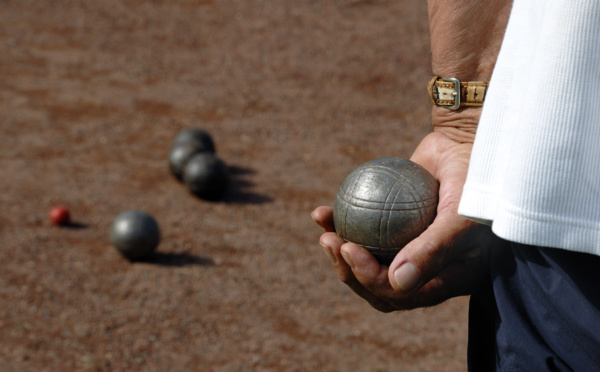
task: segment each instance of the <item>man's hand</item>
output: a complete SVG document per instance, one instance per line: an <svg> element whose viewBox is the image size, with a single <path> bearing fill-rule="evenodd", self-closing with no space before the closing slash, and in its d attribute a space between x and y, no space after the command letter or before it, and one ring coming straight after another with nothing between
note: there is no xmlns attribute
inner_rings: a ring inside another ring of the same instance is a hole
<svg viewBox="0 0 600 372"><path fill-rule="evenodd" d="M335 233L333 223L333 209L329 207L319 207L312 213L313 219L327 231L321 237L320 242L331 261L340 279L375 308L383 312L435 305L451 297L473 293L487 272L489 245L495 240L489 228L478 224L458 215L457 210L467 170L472 144L457 142L441 132L433 132L424 139L411 158L432 173L440 181L440 191L437 215L434 221L424 233L401 250L389 267L380 265L366 249L353 243L346 243Z"/></svg>
<svg viewBox="0 0 600 372"><path fill-rule="evenodd" d="M320 237L320 242L331 260L340 279L377 309L385 312L434 305L454 296L472 293L488 270L488 253L491 246L499 241L488 228L458 215L457 211L469 164L472 146L481 112L480 108L464 108L454 111L434 105L431 116L434 131L423 139L411 158L432 173L440 183L439 202L436 218L427 230L401 250L389 267L381 266L367 250L355 244L345 242L334 232L333 211L330 207L319 207L312 214L314 220L327 231ZM442 77L452 77L462 81L489 81L496 61L513 0L486 2L474 0L428 0L433 74Z"/></svg>

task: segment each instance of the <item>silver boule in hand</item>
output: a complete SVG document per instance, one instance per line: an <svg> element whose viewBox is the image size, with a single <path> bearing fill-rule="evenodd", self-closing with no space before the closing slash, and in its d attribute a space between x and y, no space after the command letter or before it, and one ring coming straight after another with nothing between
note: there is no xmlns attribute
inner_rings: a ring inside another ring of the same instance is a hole
<svg viewBox="0 0 600 372"><path fill-rule="evenodd" d="M372 160L359 166L346 177L338 191L334 205L334 223L337 234L345 240L362 246L369 250L381 264L389 265L400 250L408 243L420 235L433 221L436 215L438 201L439 183L425 168L409 160L393 157Z"/></svg>

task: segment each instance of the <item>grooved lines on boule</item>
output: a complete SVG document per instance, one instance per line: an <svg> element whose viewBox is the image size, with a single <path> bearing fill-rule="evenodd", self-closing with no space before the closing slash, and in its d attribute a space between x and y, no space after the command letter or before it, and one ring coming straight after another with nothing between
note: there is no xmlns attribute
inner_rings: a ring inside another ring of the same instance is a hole
<svg viewBox="0 0 600 372"><path fill-rule="evenodd" d="M348 192L341 190L337 197L340 198L340 194L344 195L342 199L344 207L344 224L341 232L342 236L347 234L347 226L350 221L348 217L349 206L379 212L380 244L382 248L372 247L379 251L384 251L392 247L391 239L393 234L386 233L390 231L391 213L399 211L418 211L420 220L425 221L423 214L423 209L437 204L438 197L430 197L419 201L415 196L419 194L414 185L409 181L413 175L419 171L418 167L412 166L397 172L392 169L380 166L372 166L369 168L356 171L352 183L352 189ZM364 174L371 176L375 174L389 175L391 179L395 179L394 183L390 188L385 201L377 201L362 199L352 195L355 191L357 186L361 181ZM402 190L411 191L412 201L397 201L398 195ZM406 185L410 186L405 188Z"/></svg>
<svg viewBox="0 0 600 372"><path fill-rule="evenodd" d="M397 199L399 193L407 182L408 179L418 171L415 166L404 169L400 174L391 170L376 166L372 169L377 169L379 172L386 171L397 174L396 180L390 189L386 198L384 209L380 213L380 220L379 224L380 228L380 247L388 247L392 244L390 240L390 225L392 210L385 208L390 202L390 196L394 194L394 199ZM411 196L415 202L416 200L414 193L410 193ZM387 221L384 222L384 216L387 210ZM409 185L414 192L414 187L409 183ZM385 236L386 240L384 245L383 237ZM407 175L404 173L410 173ZM393 192L395 189L395 194Z"/></svg>
<svg viewBox="0 0 600 372"><path fill-rule="evenodd" d="M407 159L393 158L381 158L362 164L346 177L338 191L334 205L334 220L338 234L345 240L361 245L377 255L378 259L382 258L382 262L391 262L396 253L425 229L434 217L438 201L438 182L423 167Z"/></svg>

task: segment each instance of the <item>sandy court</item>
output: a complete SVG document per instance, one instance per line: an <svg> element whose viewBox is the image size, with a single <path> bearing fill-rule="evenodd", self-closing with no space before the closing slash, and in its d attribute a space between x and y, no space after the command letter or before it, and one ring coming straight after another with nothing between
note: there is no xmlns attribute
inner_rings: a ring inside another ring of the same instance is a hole
<svg viewBox="0 0 600 372"><path fill-rule="evenodd" d="M408 157L429 129L428 117L430 104L424 87L430 75L427 16L424 2L373 0L294 1L204 0L0 0L0 329L0 371L453 371L466 370L467 298L454 299L434 308L389 314L378 313L348 290L338 279L317 242L321 232L309 215L316 206L332 204L339 186L349 172L364 161L386 156ZM223 199L212 203L193 196L168 172L167 159L172 139L181 129L199 126L212 134L220 158L230 167L232 181ZM111 247L108 238L111 222L122 210L141 209L156 217L163 235L157 253L146 262L129 263ZM57 203L69 207L75 224L71 229L52 226L47 213Z"/></svg>

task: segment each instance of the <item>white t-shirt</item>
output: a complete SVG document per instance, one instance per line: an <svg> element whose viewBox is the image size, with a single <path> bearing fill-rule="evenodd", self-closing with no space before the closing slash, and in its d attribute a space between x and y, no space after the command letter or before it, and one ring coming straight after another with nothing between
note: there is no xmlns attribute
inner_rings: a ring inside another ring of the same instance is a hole
<svg viewBox="0 0 600 372"><path fill-rule="evenodd" d="M503 43L491 80L474 145L468 175L459 209L461 215L491 224L495 234L505 239L521 243L558 248L600 255L600 0L515 0Z"/></svg>

